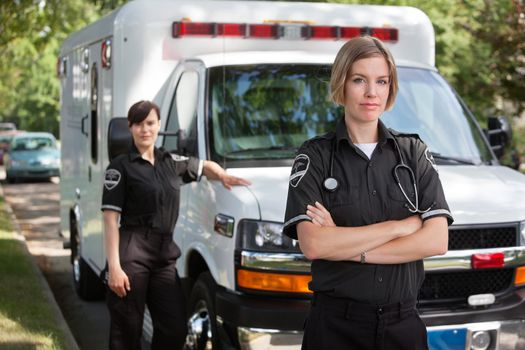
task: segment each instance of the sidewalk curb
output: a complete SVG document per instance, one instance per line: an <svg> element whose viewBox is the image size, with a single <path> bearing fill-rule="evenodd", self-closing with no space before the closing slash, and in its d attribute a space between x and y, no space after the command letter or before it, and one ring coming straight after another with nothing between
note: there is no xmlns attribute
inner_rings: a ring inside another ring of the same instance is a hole
<svg viewBox="0 0 525 350"><path fill-rule="evenodd" d="M35 259L28 249L26 240L22 233L16 217L11 207L7 201L4 201L5 208L8 214L11 218L15 238L22 244L24 253L29 257L30 264L41 285L43 293L47 299L60 329L64 335L65 347L70 350L80 350L80 349L67 324L60 309L48 284L42 272L38 266ZM3 188L0 184L0 195L5 199Z"/></svg>

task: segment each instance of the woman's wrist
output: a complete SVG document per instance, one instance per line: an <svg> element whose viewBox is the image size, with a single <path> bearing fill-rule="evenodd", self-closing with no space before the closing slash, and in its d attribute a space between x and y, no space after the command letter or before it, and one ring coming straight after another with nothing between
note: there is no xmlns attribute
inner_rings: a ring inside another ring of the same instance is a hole
<svg viewBox="0 0 525 350"><path fill-rule="evenodd" d="M119 261L108 261L108 270L111 271L121 270L121 266Z"/></svg>

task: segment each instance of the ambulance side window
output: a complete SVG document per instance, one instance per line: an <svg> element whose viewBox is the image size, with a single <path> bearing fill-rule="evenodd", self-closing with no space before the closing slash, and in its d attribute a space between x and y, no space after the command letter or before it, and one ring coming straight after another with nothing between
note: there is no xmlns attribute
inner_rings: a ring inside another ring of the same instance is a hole
<svg viewBox="0 0 525 350"><path fill-rule="evenodd" d="M91 112L90 141L91 155L92 163L96 164L98 160L98 117L99 119L98 110L98 72L96 63L94 63L92 67L91 74L91 87L90 106Z"/></svg>
<svg viewBox="0 0 525 350"><path fill-rule="evenodd" d="M166 137L164 141L164 147L168 150L177 150L178 154L197 156L197 113L198 91L198 73L189 69L182 74L178 82L169 112L167 124L167 130L174 133L180 129L184 132L184 138L179 145L176 137Z"/></svg>

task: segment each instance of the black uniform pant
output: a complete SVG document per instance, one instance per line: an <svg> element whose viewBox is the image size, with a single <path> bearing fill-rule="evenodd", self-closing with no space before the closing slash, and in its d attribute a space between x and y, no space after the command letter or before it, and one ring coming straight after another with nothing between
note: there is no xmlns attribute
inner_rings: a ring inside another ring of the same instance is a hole
<svg viewBox="0 0 525 350"><path fill-rule="evenodd" d="M175 264L177 258L180 254L180 250L173 241L171 234L162 235L145 231L134 232L126 231L120 231L119 249L121 266L129 278L131 289L123 299L108 289L107 302L111 318L110 335L110 349L118 349L133 350L141 348L141 339L145 306L147 304L152 319L153 329L152 350L166 349L175 350L182 349L187 331L186 321L185 302Z"/></svg>
<svg viewBox="0 0 525 350"><path fill-rule="evenodd" d="M426 327L419 316L415 307L416 301L404 302L380 306L358 303L352 301L348 299L330 297L322 294L315 294L312 302L312 306L305 327L302 350L409 350L428 350Z"/></svg>

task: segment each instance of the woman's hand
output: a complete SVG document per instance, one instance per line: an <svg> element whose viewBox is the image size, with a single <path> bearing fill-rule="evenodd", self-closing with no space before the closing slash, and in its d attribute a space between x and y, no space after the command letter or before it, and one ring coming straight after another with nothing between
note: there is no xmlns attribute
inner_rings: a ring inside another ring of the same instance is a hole
<svg viewBox="0 0 525 350"><path fill-rule="evenodd" d="M120 297L125 297L130 290L130 283L128 277L121 267L117 267L119 268L114 268L109 270L108 283L109 288L116 294Z"/></svg>
<svg viewBox="0 0 525 350"><path fill-rule="evenodd" d="M229 190L234 186L239 186L244 185L242 186L247 186L251 184L248 180L230 175L228 174L224 171L220 178L220 180L225 188Z"/></svg>
<svg viewBox="0 0 525 350"><path fill-rule="evenodd" d="M203 173L208 179L213 180L217 180L221 181L223 185L226 189L231 190L232 186L243 186L241 185L247 186L251 184L249 181L241 178L230 175L219 165L212 161L205 160L203 167Z"/></svg>
<svg viewBox="0 0 525 350"><path fill-rule="evenodd" d="M315 202L315 206L309 205L308 204L306 213L310 218L314 224L320 227L323 226L330 227L334 227L336 226L331 217L331 215L327 209L319 202Z"/></svg>

